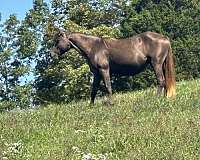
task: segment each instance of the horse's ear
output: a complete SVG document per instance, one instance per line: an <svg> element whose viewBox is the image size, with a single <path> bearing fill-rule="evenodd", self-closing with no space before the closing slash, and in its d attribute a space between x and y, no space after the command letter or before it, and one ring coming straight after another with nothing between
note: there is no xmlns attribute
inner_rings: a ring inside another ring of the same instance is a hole
<svg viewBox="0 0 200 160"><path fill-rule="evenodd" d="M70 32L66 30L62 29L59 29L57 33L58 37L61 36L65 37L66 39L70 34Z"/></svg>
<svg viewBox="0 0 200 160"><path fill-rule="evenodd" d="M65 33L67 32L63 29L59 29L59 32L57 32L61 35L67 34Z"/></svg>

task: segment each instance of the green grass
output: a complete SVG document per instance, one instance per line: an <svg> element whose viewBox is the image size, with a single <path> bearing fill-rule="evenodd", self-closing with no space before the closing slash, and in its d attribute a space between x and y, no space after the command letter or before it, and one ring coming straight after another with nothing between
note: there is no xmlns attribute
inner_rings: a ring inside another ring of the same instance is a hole
<svg viewBox="0 0 200 160"><path fill-rule="evenodd" d="M115 97L114 106L106 106L103 102L103 98L99 98L94 106L89 106L87 101L74 102L69 104L57 105L50 105L36 110L6 113L0 113L0 159L35 160L57 160L86 159L90 157L93 159L125 160L142 159L150 159L154 160L161 159L184 159L188 160L192 159L196 160L200 159L200 79L188 82L179 82L177 85L177 98L169 99L162 97L158 99L155 95L155 88L141 91L120 94L116 92Z"/></svg>

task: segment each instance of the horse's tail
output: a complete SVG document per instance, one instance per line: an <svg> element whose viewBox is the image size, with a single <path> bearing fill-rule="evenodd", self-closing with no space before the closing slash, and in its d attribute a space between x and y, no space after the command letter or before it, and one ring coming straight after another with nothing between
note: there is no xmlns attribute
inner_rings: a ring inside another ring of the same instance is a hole
<svg viewBox="0 0 200 160"><path fill-rule="evenodd" d="M175 74L174 61L172 51L171 45L170 44L167 56L165 60L164 70L165 74L166 88L165 87L166 95L167 97L171 97L175 96L176 93L175 82L176 84L175 79Z"/></svg>

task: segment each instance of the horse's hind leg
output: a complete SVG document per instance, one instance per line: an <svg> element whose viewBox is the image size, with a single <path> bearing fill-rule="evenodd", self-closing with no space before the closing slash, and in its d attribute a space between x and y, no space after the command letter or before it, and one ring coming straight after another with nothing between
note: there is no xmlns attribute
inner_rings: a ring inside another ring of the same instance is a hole
<svg viewBox="0 0 200 160"><path fill-rule="evenodd" d="M165 87L165 79L162 66L163 66L163 63L160 63L152 62L152 64L156 77L158 85L157 91L157 95L160 96L161 95L163 90Z"/></svg>

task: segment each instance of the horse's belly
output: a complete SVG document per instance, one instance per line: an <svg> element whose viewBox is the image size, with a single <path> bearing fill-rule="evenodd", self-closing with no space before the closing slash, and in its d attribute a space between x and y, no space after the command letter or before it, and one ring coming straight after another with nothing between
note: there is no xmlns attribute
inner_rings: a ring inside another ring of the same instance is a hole
<svg viewBox="0 0 200 160"><path fill-rule="evenodd" d="M122 54L117 52L115 54L111 54L110 57L110 69L111 73L122 75L132 75L136 74L140 72L144 69L148 62L148 58L141 52L138 51L138 52L127 51Z"/></svg>
<svg viewBox="0 0 200 160"><path fill-rule="evenodd" d="M123 64L111 64L110 66L110 70L111 74L126 75L134 75L140 72L146 67L147 63L143 63L141 64L130 64L132 65L128 64L129 65L125 64L127 65Z"/></svg>

